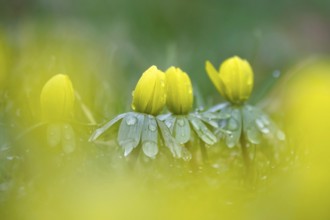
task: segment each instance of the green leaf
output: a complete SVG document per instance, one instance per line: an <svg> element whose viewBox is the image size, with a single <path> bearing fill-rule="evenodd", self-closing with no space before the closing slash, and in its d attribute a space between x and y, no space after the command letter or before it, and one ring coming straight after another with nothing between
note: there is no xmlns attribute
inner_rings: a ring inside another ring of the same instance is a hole
<svg viewBox="0 0 330 220"><path fill-rule="evenodd" d="M73 129L71 125L66 123L62 125L62 143L63 151L66 153L70 153L74 151L76 146L75 134Z"/></svg>
<svg viewBox="0 0 330 220"><path fill-rule="evenodd" d="M151 158L155 158L155 157L158 153L158 126L156 120L153 116L150 115L145 117L144 122L142 134L142 149L145 155Z"/></svg>
<svg viewBox="0 0 330 220"><path fill-rule="evenodd" d="M61 140L61 124L57 123L52 123L47 126L47 142L49 146L54 147L60 144Z"/></svg>
<svg viewBox="0 0 330 220"><path fill-rule="evenodd" d="M228 120L227 118L227 123L225 128L228 132L225 137L226 143L227 146L231 148L232 147L237 146L241 136L242 126L242 118L241 113L239 109L236 109L230 108L230 114L231 116Z"/></svg>
<svg viewBox="0 0 330 220"><path fill-rule="evenodd" d="M216 137L207 127L201 120L196 117L193 117L191 114L188 118L190 122L193 127L194 130L202 141L209 145L212 145L216 143L217 142L217 138Z"/></svg>
<svg viewBox="0 0 330 220"><path fill-rule="evenodd" d="M141 135L142 130L145 118L145 115L131 112L126 114L120 125L117 139L119 144L124 150L124 155L126 156L130 154L133 149L137 147L140 141Z"/></svg>
<svg viewBox="0 0 330 220"><path fill-rule="evenodd" d="M190 126L188 119L187 120L186 116L176 116L176 121L175 125L174 134L175 138L178 143L183 144L187 143L190 139L191 135Z"/></svg>
<svg viewBox="0 0 330 220"><path fill-rule="evenodd" d="M172 154L175 158L182 158L186 160L189 160L189 154L191 153L185 151L183 147L178 144L175 139L171 134L170 130L169 129L161 120L157 119L156 120L162 134L162 137L166 146L169 148Z"/></svg>
<svg viewBox="0 0 330 220"><path fill-rule="evenodd" d="M125 114L121 114L117 116L113 119L100 128L96 129L89 139L90 143L92 141L94 141L110 128L116 123L123 118L128 114L131 114L129 113L123 113Z"/></svg>

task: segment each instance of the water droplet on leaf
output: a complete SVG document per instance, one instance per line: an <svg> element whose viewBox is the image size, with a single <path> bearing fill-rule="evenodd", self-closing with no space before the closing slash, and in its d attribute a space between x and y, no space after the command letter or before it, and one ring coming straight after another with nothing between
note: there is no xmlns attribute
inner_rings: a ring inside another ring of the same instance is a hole
<svg viewBox="0 0 330 220"><path fill-rule="evenodd" d="M247 131L247 137L250 142L254 144L259 144L260 142L260 135L259 131L253 128L249 128Z"/></svg>
<svg viewBox="0 0 330 220"><path fill-rule="evenodd" d="M265 127L261 128L263 129L260 129L262 133L267 134L270 132L269 128Z"/></svg>
<svg viewBox="0 0 330 220"><path fill-rule="evenodd" d="M281 74L279 70L275 70L272 74L273 77L275 78L279 78Z"/></svg>
<svg viewBox="0 0 330 220"><path fill-rule="evenodd" d="M232 118L230 120L229 118L228 125L228 129L231 130L237 130L238 128L238 124L236 120Z"/></svg>
<svg viewBox="0 0 330 220"><path fill-rule="evenodd" d="M137 120L135 116L129 116L125 118L127 125L135 125L137 121Z"/></svg>
<svg viewBox="0 0 330 220"><path fill-rule="evenodd" d="M282 141L285 140L286 137L285 136L284 132L280 130L278 130L276 135L278 139Z"/></svg>
<svg viewBox="0 0 330 220"><path fill-rule="evenodd" d="M184 120L182 119L178 119L177 122L179 126L184 126L185 124Z"/></svg>
<svg viewBox="0 0 330 220"><path fill-rule="evenodd" d="M169 129L172 125L173 124L169 121L165 121L165 124Z"/></svg>
<svg viewBox="0 0 330 220"><path fill-rule="evenodd" d="M149 124L148 127L149 130L153 132L156 131L157 128L156 125L152 124Z"/></svg>
<svg viewBox="0 0 330 220"><path fill-rule="evenodd" d="M149 141L147 141L143 143L142 148L145 155L151 158L153 158L157 155L158 151L158 148L157 143Z"/></svg>
<svg viewBox="0 0 330 220"><path fill-rule="evenodd" d="M264 128L264 124L262 120L258 118L258 120L257 118L255 122L256 124L260 129Z"/></svg>

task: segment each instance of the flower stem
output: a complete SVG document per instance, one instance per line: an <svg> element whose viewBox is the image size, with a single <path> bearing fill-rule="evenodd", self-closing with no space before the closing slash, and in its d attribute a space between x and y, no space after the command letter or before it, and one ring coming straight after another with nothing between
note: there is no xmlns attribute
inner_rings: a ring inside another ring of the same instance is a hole
<svg viewBox="0 0 330 220"><path fill-rule="evenodd" d="M185 144L185 147L190 151L192 155L192 159L190 161L191 167L193 171L198 171L204 165L208 163L208 156L206 148L205 143L201 141L200 142L199 144L193 143L190 141Z"/></svg>
<svg viewBox="0 0 330 220"><path fill-rule="evenodd" d="M247 147L247 143L244 135L242 132L240 139L241 148L242 152L242 155L246 170L246 175L249 176L250 176L251 166L251 161L249 155L249 153Z"/></svg>

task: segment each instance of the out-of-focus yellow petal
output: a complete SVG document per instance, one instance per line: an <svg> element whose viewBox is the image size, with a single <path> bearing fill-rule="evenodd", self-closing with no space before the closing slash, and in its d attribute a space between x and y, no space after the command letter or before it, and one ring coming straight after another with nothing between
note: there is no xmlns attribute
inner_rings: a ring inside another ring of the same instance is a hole
<svg viewBox="0 0 330 220"><path fill-rule="evenodd" d="M214 67L211 63L210 61L206 61L206 66L205 64L206 71L210 79L220 94L224 96L224 95L221 85L219 75L219 73Z"/></svg>
<svg viewBox="0 0 330 220"><path fill-rule="evenodd" d="M61 74L57 74L47 81L43 88L41 92L40 99L42 114L46 121L64 121L68 119L71 115L73 111L74 103L74 90L70 79L67 75Z"/></svg>
<svg viewBox="0 0 330 220"><path fill-rule="evenodd" d="M290 146L294 151L300 163L294 177L295 182L294 201L292 201L298 209L301 217L307 219L329 219L328 204L330 197L330 175L329 171L330 163L329 157L330 153L330 119L329 115L330 109L330 59L320 59L318 60L309 60L300 64L299 67L288 73L286 78L283 78L282 95L282 103L281 101L278 109L284 112L288 136L290 137Z"/></svg>
<svg viewBox="0 0 330 220"><path fill-rule="evenodd" d="M185 114L186 114L191 110L193 103L193 91L190 79L188 75L179 68L171 67L166 71L167 89L167 101L166 101L168 108L172 113L180 115Z"/></svg>
<svg viewBox="0 0 330 220"><path fill-rule="evenodd" d="M164 107L166 102L166 86L165 75L162 71L158 70L156 66L152 66L144 72L139 80L133 93L132 109L138 112L154 115L156 115L160 113Z"/></svg>

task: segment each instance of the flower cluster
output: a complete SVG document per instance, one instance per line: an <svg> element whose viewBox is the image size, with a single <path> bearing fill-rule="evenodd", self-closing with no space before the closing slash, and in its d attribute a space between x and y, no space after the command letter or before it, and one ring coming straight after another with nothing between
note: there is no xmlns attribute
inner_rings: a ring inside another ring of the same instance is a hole
<svg viewBox="0 0 330 220"><path fill-rule="evenodd" d="M94 141L117 122L121 121L118 132L117 140L119 145L123 148L125 157L140 145L145 155L151 158L155 158L159 151L159 146L166 146L175 158L182 158L189 161L191 154L184 146L180 145L185 143L191 139L191 135L188 120L188 114L192 107L193 101L192 86L188 75L178 68L170 67L165 73L161 71L155 66L152 66L144 72L139 80L133 93L132 108L134 112L125 113L118 116L94 132L89 141ZM172 120L170 125L167 115L159 115L166 104L170 111L181 116L176 123L176 117ZM207 129L209 133L215 141L216 137ZM200 129L196 124L195 129L199 131Z"/></svg>
<svg viewBox="0 0 330 220"><path fill-rule="evenodd" d="M185 147L187 143L191 142L197 139L207 146L214 145L220 139L224 139L229 148L240 145L240 140L244 137L248 141L254 144L259 144L262 134L279 137L283 138L283 134L267 116L255 107L245 104L251 94L253 86L253 72L250 64L246 61L238 57L234 57L224 61L218 72L208 60L206 63L206 70L211 80L220 93L228 102L214 107L203 113L197 112L191 113L193 106L193 90L189 76L179 68L175 67L170 67L164 72L160 71L154 65L143 73L135 88L133 95L132 108L135 112L124 113L118 116L94 132L89 141L94 141L107 131L111 127L118 122L121 121L118 132L117 142L123 148L125 156L129 155L134 149L140 146L147 157L155 158L160 148L159 139L163 140L164 145L168 147L172 153L174 157L179 158L190 159L191 156ZM159 115L166 105L170 113Z"/></svg>
<svg viewBox="0 0 330 220"><path fill-rule="evenodd" d="M222 140L224 139L228 147L232 147L242 145L246 142L253 144L259 144L263 136L275 139L284 140L285 136L284 134L268 116L259 109L257 107L246 104L247 101L251 94L253 86L253 71L250 65L247 61L235 56L224 61L221 65L218 72L209 61L206 61L206 71L209 77L219 92L228 102L217 105L207 111L217 114L217 120L219 127L217 132ZM227 132L223 132L224 129Z"/></svg>
<svg viewBox="0 0 330 220"><path fill-rule="evenodd" d="M256 107L246 104L251 94L253 86L253 70L247 61L235 56L224 61L220 66L219 71L208 61L206 61L206 72L218 91L227 101L211 108L206 111L193 111L193 102L194 96L191 81L187 73L176 67L171 67L164 71L159 70L156 66L152 66L144 72L137 83L132 95L131 107L133 111L121 114L94 131L88 141L94 141L100 138L111 128L117 128L117 142L126 157L134 151L142 151L148 158L155 158L163 148L168 149L174 157L189 160L192 156L189 147L197 141L208 148L222 139L229 148L236 146L245 147L245 143L259 144L263 137L282 140L285 138L284 134L266 114ZM72 115L75 96L72 84L67 75L59 74L49 80L42 90L40 99L43 118L48 124L47 135L49 145L55 146L61 143L66 152L71 152L74 148L74 133L68 121ZM161 114L166 106L169 113Z"/></svg>

